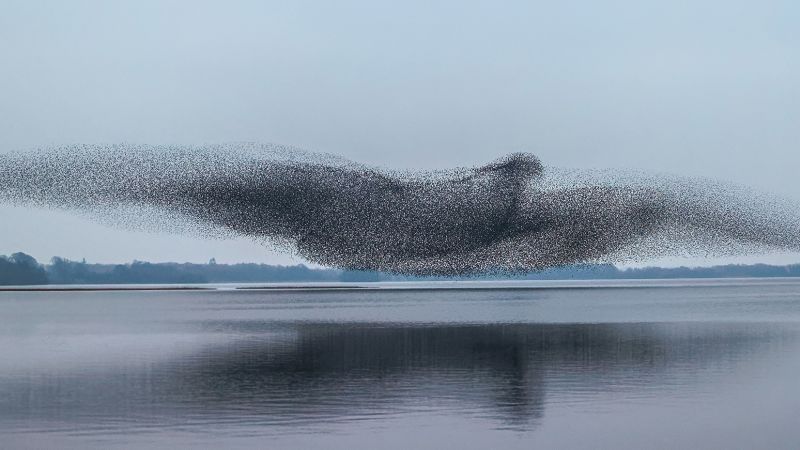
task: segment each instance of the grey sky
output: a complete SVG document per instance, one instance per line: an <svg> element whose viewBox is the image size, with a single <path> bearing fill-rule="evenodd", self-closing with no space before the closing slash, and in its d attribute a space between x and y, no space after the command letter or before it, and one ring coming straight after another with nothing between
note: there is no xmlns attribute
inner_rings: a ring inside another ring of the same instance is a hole
<svg viewBox="0 0 800 450"><path fill-rule="evenodd" d="M271 142L338 154L364 163L401 168L429 168L480 164L512 151L531 151L549 165L585 168L631 168L725 179L800 199L800 183L796 175L800 162L800 7L796 1L668 1L453 2L153 1L109 2L3 0L0 23L0 151L23 150L51 144L127 142L196 144L235 141ZM155 260L290 261L244 241L211 241L113 230L64 214L1 206L0 254L22 249L43 260L55 254L100 261ZM794 255L765 261L800 259Z"/></svg>

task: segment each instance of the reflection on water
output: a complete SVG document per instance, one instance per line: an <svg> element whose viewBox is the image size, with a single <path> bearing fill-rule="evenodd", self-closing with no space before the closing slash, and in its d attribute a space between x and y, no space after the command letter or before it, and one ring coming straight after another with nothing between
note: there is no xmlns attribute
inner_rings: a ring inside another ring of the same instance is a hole
<svg viewBox="0 0 800 450"><path fill-rule="evenodd" d="M421 406L457 409L497 419L497 425L533 426L543 413L548 380L567 394L583 382L595 389L669 389L670 384L682 387L681 376L695 376L698 371L728 371L738 362L785 338L786 332L746 326L625 324L621 325L519 325L413 326L374 324L303 324L286 328L296 333L293 338L276 345L257 339L237 342L229 347L210 349L193 357L191 363L173 367L181 387L189 387L187 403L198 397L207 405L213 402L215 409L246 408L250 413L288 420L323 420L350 414L388 413L398 409L405 411Z"/></svg>
<svg viewBox="0 0 800 450"><path fill-rule="evenodd" d="M13 447L128 447L261 446L264 438L283 447L369 447L379 435L399 449L416 437L421 445L529 447L533 442L548 447L670 447L680 438L666 436L683 432L687 445L739 448L769 441L771 447L791 448L800 435L791 425L800 411L800 393L794 383L800 345L796 303L787 300L795 286L763 290L746 300L751 313L733 321L686 321L679 308L709 308L706 304L686 305L684 294L662 289L638 293L637 301L624 299L630 292L608 292L586 299L586 293L532 293L530 302L561 300L550 308L571 308L584 302L600 302L612 310L622 304L641 312L648 303L675 313L661 320L595 323L539 322L537 316L547 305L531 309L522 292L482 292L480 304L459 293L469 320L425 323L406 320L423 309L454 301L452 293L406 294L388 303L391 293L357 294L374 297L395 320L321 320L307 316L320 308L353 307L368 299L345 293L286 294L266 293L205 294L167 293L154 295L93 293L75 296L52 293L2 298L10 321L0 329L0 349L6 357L0 365L0 427ZM703 295L719 308L741 309L743 298L718 291ZM773 427L768 441L741 439L762 421ZM514 322L480 321L480 317L514 316ZM785 320L763 320L783 307ZM766 418L756 420L750 407Z"/></svg>

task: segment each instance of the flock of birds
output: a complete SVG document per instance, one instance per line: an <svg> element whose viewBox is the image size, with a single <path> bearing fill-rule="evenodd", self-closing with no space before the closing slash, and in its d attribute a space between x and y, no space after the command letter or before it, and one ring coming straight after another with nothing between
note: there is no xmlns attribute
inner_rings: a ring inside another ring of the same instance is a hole
<svg viewBox="0 0 800 450"><path fill-rule="evenodd" d="M218 236L244 236L323 265L356 270L374 270L417 275L460 275L493 272L525 272L578 263L632 261L670 255L728 255L770 250L800 250L799 209L792 203L736 186L702 180L620 172L571 171L545 167L533 154L515 153L480 167L440 171L402 172L364 166L329 155L309 153L285 147L256 144L231 144L205 147L155 146L74 146L0 155L0 202L69 210L118 226Z"/></svg>

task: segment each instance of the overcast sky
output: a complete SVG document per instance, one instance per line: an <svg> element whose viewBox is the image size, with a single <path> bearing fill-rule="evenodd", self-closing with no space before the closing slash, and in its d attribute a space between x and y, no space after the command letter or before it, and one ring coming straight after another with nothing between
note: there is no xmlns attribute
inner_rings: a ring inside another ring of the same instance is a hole
<svg viewBox="0 0 800 450"><path fill-rule="evenodd" d="M548 165L582 168L632 168L733 181L800 200L800 26L800 3L789 1L560 1L556 2L378 1L114 1L3 1L0 24L0 152L76 143L202 144L235 141L269 142L334 153L363 163L398 168L435 168L481 164L512 151L533 151ZM55 255L106 262L137 260L232 261L297 262L246 241L219 241L113 230L67 214L0 206L0 254L23 250L44 261ZM761 257L768 262L800 261L797 255Z"/></svg>

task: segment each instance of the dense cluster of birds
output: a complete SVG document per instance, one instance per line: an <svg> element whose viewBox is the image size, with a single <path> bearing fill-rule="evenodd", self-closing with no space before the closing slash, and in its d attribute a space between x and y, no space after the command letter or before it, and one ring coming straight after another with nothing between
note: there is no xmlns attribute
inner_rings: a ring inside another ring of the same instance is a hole
<svg viewBox="0 0 800 450"><path fill-rule="evenodd" d="M771 249L800 250L800 228L793 204L742 188L703 180L614 172L569 171L544 167L533 154L514 153L484 166L443 171L401 172L367 167L329 155L308 153L285 147L255 144L233 144L207 147L115 146L72 146L0 155L0 202L76 211L116 225L206 234L212 236L245 236L293 253L318 264L355 270L373 270L422 275L443 275L530 271L578 263L630 261L677 254L735 254Z"/></svg>

